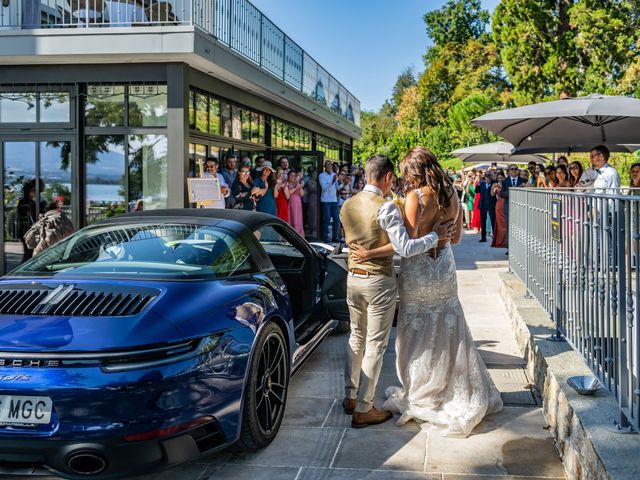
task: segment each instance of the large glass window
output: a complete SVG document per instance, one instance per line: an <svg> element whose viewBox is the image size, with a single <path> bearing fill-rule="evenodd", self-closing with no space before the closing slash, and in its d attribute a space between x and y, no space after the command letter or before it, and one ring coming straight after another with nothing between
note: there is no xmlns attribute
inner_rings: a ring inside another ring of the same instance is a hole
<svg viewBox="0 0 640 480"><path fill-rule="evenodd" d="M204 168L204 163L207 157L207 146L202 144L197 144L189 143L189 155L188 176L191 178L195 178L200 177L200 168L199 166L201 162Z"/></svg>
<svg viewBox="0 0 640 480"><path fill-rule="evenodd" d="M134 210L166 208L167 204L167 137L163 135L130 135L128 144L129 150L129 170L128 187L129 209Z"/></svg>
<svg viewBox="0 0 640 480"><path fill-rule="evenodd" d="M232 105L232 138L238 139L242 139L242 109L236 105Z"/></svg>
<svg viewBox="0 0 640 480"><path fill-rule="evenodd" d="M70 93L66 92L48 92L48 93L39 93L39 121L43 123L71 123Z"/></svg>
<svg viewBox="0 0 640 480"><path fill-rule="evenodd" d="M251 113L248 109L243 109L241 114L242 116L242 140L251 141Z"/></svg>
<svg viewBox="0 0 640 480"><path fill-rule="evenodd" d="M221 126L220 113L220 101L216 98L211 97L209 100L209 133L217 135L220 135Z"/></svg>
<svg viewBox="0 0 640 480"><path fill-rule="evenodd" d="M36 107L37 105L35 92L18 92L14 93L4 93L0 94L0 123L35 123L37 119L37 112Z"/></svg>
<svg viewBox="0 0 640 480"><path fill-rule="evenodd" d="M198 93L196 95L196 109L195 130L203 132L207 132L209 127L208 110L208 97L206 94Z"/></svg>
<svg viewBox="0 0 640 480"><path fill-rule="evenodd" d="M340 161L340 152L341 142L318 134L317 139L317 150L324 152L325 158L333 160Z"/></svg>
<svg viewBox="0 0 640 480"><path fill-rule="evenodd" d="M194 90L190 90L189 95L189 125L191 129L195 129L195 121L196 115L195 102L195 98L196 94Z"/></svg>
<svg viewBox="0 0 640 480"><path fill-rule="evenodd" d="M105 127L116 127L125 125L125 87L122 85L89 85L87 89L87 96L85 108L85 124L88 126Z"/></svg>
<svg viewBox="0 0 640 480"><path fill-rule="evenodd" d="M129 86L129 106L128 113L130 126L140 126L144 127L157 126L167 126L167 89L166 85L139 85L133 84Z"/></svg>
<svg viewBox="0 0 640 480"><path fill-rule="evenodd" d="M33 252L33 245L27 246L23 237L40 215L51 209L62 211L71 219L71 141L29 141L27 142L2 142L2 150L4 161L3 181L4 185L4 212L5 218L4 233L6 270L10 271L20 263L30 258ZM40 176L36 182L36 174Z"/></svg>
<svg viewBox="0 0 640 480"><path fill-rule="evenodd" d="M89 224L122 213L126 212L125 179L125 139L123 135L90 135L85 138L86 164L86 223Z"/></svg>
<svg viewBox="0 0 640 480"><path fill-rule="evenodd" d="M311 150L311 132L305 129L287 123L273 118L272 123L272 146L276 148L288 150Z"/></svg>
<svg viewBox="0 0 640 480"><path fill-rule="evenodd" d="M255 143L265 144L265 119L263 114L225 100L203 91L191 88L190 93L189 120L191 129L212 134Z"/></svg>
<svg viewBox="0 0 640 480"><path fill-rule="evenodd" d="M231 105L226 102L221 100L220 103L221 119L222 131L222 135L226 137L231 137L232 135Z"/></svg>

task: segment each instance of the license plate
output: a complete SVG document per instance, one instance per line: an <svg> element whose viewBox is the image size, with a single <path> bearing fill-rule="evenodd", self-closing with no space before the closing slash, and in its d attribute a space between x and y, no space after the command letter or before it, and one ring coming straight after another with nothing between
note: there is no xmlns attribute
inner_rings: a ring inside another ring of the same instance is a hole
<svg viewBox="0 0 640 480"><path fill-rule="evenodd" d="M24 396L0 395L0 424L47 424L51 422L52 404L52 400L48 397Z"/></svg>

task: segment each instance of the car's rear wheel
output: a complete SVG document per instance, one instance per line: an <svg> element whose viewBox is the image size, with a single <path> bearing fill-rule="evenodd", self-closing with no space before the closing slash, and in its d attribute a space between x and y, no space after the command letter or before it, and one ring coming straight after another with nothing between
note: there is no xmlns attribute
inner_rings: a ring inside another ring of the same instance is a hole
<svg viewBox="0 0 640 480"><path fill-rule="evenodd" d="M238 442L239 446L246 449L257 449L262 448L270 444L277 434L283 419L286 402L290 371L289 358L283 332L275 323L269 323L261 329L255 342L255 349L251 361L248 382L246 387L240 438Z"/></svg>

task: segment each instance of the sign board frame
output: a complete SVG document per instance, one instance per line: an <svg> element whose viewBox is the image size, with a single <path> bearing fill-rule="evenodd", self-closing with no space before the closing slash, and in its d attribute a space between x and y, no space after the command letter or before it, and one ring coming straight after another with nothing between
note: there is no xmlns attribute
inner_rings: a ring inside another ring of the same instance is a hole
<svg viewBox="0 0 640 480"><path fill-rule="evenodd" d="M187 181L189 203L198 203L219 201L223 198L221 192L220 183L218 179L219 178L212 177L208 178L188 178Z"/></svg>

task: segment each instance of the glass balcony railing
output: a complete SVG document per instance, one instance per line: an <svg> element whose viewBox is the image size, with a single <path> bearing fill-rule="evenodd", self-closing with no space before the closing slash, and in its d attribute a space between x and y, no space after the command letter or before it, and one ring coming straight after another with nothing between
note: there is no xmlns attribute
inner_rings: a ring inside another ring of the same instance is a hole
<svg viewBox="0 0 640 480"><path fill-rule="evenodd" d="M0 31L7 30L49 28L93 28L184 25L194 25L241 55L323 106L333 111L355 125L360 125L360 103L349 91L297 44L247 0L0 0Z"/></svg>

